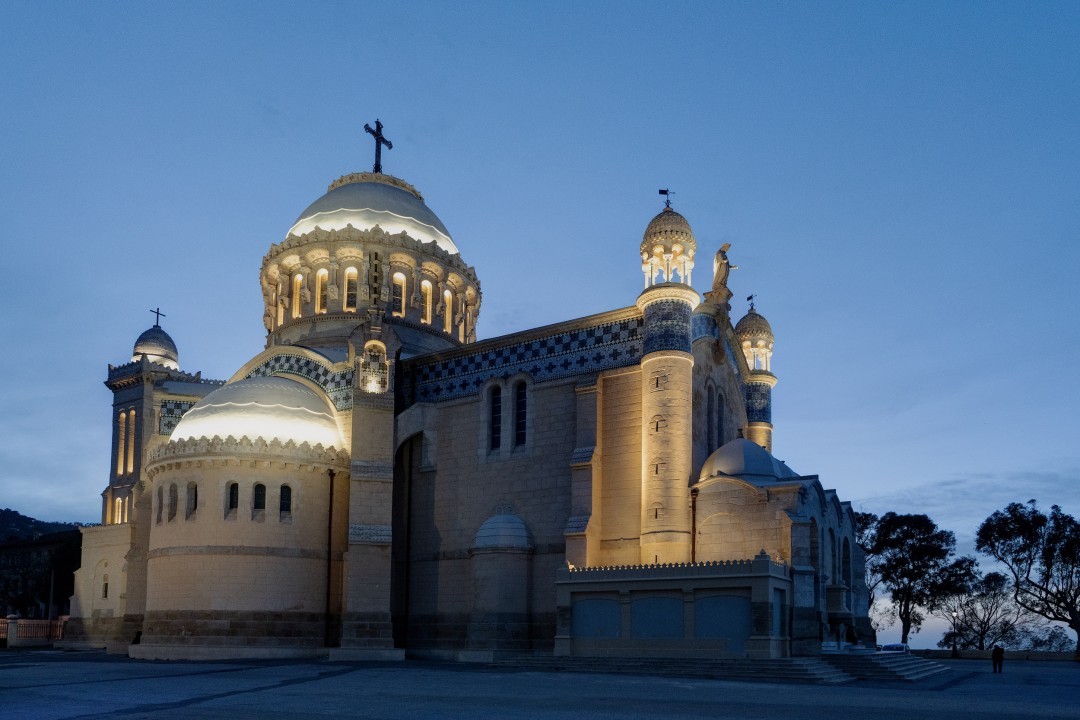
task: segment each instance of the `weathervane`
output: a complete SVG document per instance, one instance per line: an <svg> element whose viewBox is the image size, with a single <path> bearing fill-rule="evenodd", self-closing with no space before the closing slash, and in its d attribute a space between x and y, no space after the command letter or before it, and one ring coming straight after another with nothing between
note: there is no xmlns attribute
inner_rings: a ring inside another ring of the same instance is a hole
<svg viewBox="0 0 1080 720"><path fill-rule="evenodd" d="M660 189L659 192L660 195L665 196L665 207L671 209L671 204L670 195L675 194L674 192L669 190L670 189Z"/></svg>
<svg viewBox="0 0 1080 720"><path fill-rule="evenodd" d="M393 147L391 142L383 136L382 131L383 126L380 120L376 119L375 127L374 131L369 124L364 124L365 131L373 136L375 140L375 162L373 171L378 174L382 174L381 157L381 148L384 144L389 150Z"/></svg>
<svg viewBox="0 0 1080 720"><path fill-rule="evenodd" d="M756 298L756 294L752 294L747 297L747 301L751 304L749 310L753 312L755 308L754 303L754 299Z"/></svg>
<svg viewBox="0 0 1080 720"><path fill-rule="evenodd" d="M155 322L155 327L160 327L160 318L166 315L160 311L160 308L156 308L150 311L156 315Z"/></svg>

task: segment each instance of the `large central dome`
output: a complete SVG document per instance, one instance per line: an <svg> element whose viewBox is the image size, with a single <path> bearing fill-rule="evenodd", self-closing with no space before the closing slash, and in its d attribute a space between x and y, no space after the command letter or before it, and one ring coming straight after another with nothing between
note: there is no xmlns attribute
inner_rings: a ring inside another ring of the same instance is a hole
<svg viewBox="0 0 1080 720"><path fill-rule="evenodd" d="M434 241L443 249L452 254L459 252L442 221L428 208L419 192L409 184L395 177L379 173L357 173L342 177L329 186L328 192L302 212L288 234L302 236L318 227L324 230L341 230L350 225L359 230L367 230L377 225L390 235L404 232L415 239L427 242Z"/></svg>

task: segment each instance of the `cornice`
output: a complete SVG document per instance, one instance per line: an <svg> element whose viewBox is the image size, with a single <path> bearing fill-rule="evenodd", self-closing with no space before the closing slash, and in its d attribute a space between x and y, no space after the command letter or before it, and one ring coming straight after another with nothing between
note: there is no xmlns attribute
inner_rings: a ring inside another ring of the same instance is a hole
<svg viewBox="0 0 1080 720"><path fill-rule="evenodd" d="M267 442L260 438L253 440L245 436L237 439L232 436L223 439L218 436L211 438L201 437L168 442L152 452L146 467L147 478L151 479L162 471L206 463L218 464L233 461L237 464L247 464L253 461L259 461L335 469L348 472L351 461L347 452L333 448L327 448L320 444L313 446L306 442L297 445L292 439L284 443L277 439Z"/></svg>

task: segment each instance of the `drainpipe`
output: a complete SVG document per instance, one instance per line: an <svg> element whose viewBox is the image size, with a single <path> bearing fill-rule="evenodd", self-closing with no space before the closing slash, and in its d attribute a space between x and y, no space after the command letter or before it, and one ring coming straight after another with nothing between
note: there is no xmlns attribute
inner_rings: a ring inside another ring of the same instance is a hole
<svg viewBox="0 0 1080 720"><path fill-rule="evenodd" d="M331 608L332 574L333 559L332 554L334 497L334 486L335 474L333 470L328 469L329 487L328 505L327 528L326 588L325 597L324 638L324 645L332 648L331 625Z"/></svg>
<svg viewBox="0 0 1080 720"><path fill-rule="evenodd" d="M691 562L696 563L696 513L698 493L698 488L691 488Z"/></svg>

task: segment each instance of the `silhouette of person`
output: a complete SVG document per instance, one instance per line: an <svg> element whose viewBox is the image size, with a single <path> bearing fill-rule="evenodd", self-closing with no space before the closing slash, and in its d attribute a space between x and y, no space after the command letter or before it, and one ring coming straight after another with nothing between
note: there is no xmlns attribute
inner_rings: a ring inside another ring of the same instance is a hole
<svg viewBox="0 0 1080 720"><path fill-rule="evenodd" d="M995 645L992 651L991 656L993 668L993 673L1002 673L1003 663L1005 651L1000 645Z"/></svg>

